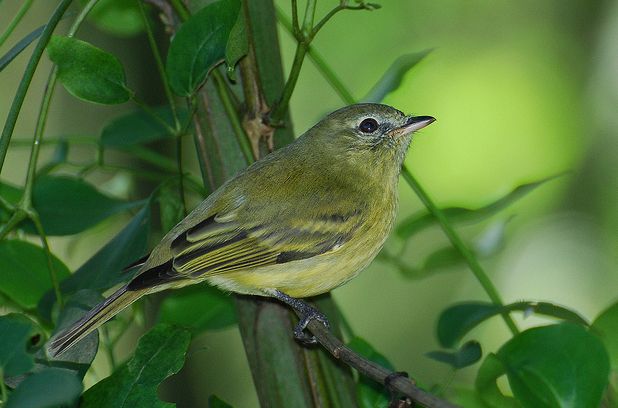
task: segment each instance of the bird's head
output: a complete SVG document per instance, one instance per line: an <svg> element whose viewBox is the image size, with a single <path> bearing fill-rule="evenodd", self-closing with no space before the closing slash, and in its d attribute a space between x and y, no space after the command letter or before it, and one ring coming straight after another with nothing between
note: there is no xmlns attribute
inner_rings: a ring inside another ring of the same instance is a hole
<svg viewBox="0 0 618 408"><path fill-rule="evenodd" d="M340 158L368 166L377 165L399 169L403 161L414 132L422 129L436 120L430 116L408 116L396 109L387 105L380 104L362 103L348 106L331 113L307 133L313 144L318 143L325 149Z"/></svg>

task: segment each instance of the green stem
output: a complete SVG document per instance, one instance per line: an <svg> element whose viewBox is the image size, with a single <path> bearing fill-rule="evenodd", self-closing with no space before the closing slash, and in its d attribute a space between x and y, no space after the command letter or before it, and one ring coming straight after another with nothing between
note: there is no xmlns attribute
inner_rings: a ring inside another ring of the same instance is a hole
<svg viewBox="0 0 618 408"><path fill-rule="evenodd" d="M308 34L312 32L313 28L314 21L316 8L317 4L317 0L307 0L305 12L302 26L301 30L303 35L307 36Z"/></svg>
<svg viewBox="0 0 618 408"><path fill-rule="evenodd" d="M471 270L493 303L501 306L504 304L497 290L475 256L455 231L442 211L438 208L406 166L404 165L402 169L402 176L414 191L429 211L438 221L445 234L453 246L458 250L465 260ZM503 313L502 317L514 336L520 332L508 313Z"/></svg>
<svg viewBox="0 0 618 408"><path fill-rule="evenodd" d="M4 376L3 369L4 368L0 367L0 395L2 399L0 403L3 407L6 403L8 398L8 394L5 383L4 382Z"/></svg>
<svg viewBox="0 0 618 408"><path fill-rule="evenodd" d="M180 124L174 99L167 77L162 59L156 43L151 25L147 16L143 1L139 0L138 3L146 31L150 47L152 51L161 80L166 97L170 106L174 122L174 126L176 131L175 135L177 136L177 133L180 129Z"/></svg>
<svg viewBox="0 0 618 408"><path fill-rule="evenodd" d="M172 127L162 118L150 107L146 103L142 101L134 95L132 95L131 100L143 110L147 114L150 116L165 128L168 133L172 135L177 135L178 130Z"/></svg>
<svg viewBox="0 0 618 408"><path fill-rule="evenodd" d="M346 104L352 104L356 103L355 99L348 90L341 80L337 75L334 70L332 70L323 57L317 51L313 46L309 46L307 52L308 57L316 66L331 86ZM293 37L296 38L293 25L280 8L277 8L277 12L278 20L289 34Z"/></svg>
<svg viewBox="0 0 618 408"><path fill-rule="evenodd" d="M32 220L39 235L46 255L48 269L53 289L59 306L62 308L64 304L62 295L56 270L53 264L53 259L44 230L40 221L39 217L37 213L31 213L28 217Z"/></svg>
<svg viewBox="0 0 618 408"><path fill-rule="evenodd" d="M230 91L224 78L219 71L215 69L212 73L222 104L229 118L242 152L247 163L252 163L255 159L250 142L243 128L239 118L238 113L234 106L233 102L230 95Z"/></svg>
<svg viewBox="0 0 618 408"><path fill-rule="evenodd" d="M72 0L62 0L57 7L45 27L30 58L18 87L0 138L0 171L2 170L12 135L22 106L28 89L38 64L46 46L53 32Z"/></svg>
<svg viewBox="0 0 618 408"><path fill-rule="evenodd" d="M22 5L14 17L0 37L0 48L8 38L19 23L30 7L32 3L32 0L26 0Z"/></svg>
<svg viewBox="0 0 618 408"><path fill-rule="evenodd" d="M270 116L269 120L271 124L276 125L282 122L287 112L292 94L297 83L307 49L307 44L303 41L297 43L297 46L293 63L288 79L285 84L281 97L277 103Z"/></svg>
<svg viewBox="0 0 618 408"><path fill-rule="evenodd" d="M16 226L27 217L25 212L18 208L17 208L7 222L0 227L0 241L4 239L13 229Z"/></svg>
<svg viewBox="0 0 618 408"><path fill-rule="evenodd" d="M185 4L180 0L172 0L170 1L172 5L172 6L182 21L187 21L190 17L190 13Z"/></svg>

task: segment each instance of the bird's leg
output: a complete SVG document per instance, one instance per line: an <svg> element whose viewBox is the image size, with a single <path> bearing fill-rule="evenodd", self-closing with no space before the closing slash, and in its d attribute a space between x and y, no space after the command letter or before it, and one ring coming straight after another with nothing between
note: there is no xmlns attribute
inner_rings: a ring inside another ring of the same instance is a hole
<svg viewBox="0 0 618 408"><path fill-rule="evenodd" d="M298 323L294 328L294 335L297 340L305 344L315 344L317 341L315 337L306 333L304 331L311 320L317 320L329 329L330 325L326 316L310 305L302 300L290 296L280 291L276 290L272 292L274 297L293 308L299 316L300 321Z"/></svg>

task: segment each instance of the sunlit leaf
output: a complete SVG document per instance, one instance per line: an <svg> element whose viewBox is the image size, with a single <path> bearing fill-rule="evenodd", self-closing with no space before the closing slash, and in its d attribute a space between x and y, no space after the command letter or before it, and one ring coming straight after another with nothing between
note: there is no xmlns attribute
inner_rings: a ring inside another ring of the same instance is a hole
<svg viewBox="0 0 618 408"><path fill-rule="evenodd" d="M47 254L42 248L26 241L13 240L0 241L0 265L2 265L0 272L0 291L15 302L26 309L33 309L37 304L39 300L52 286L48 264ZM52 262L53 268L59 281L70 275L68 268L56 257L52 254Z"/></svg>
<svg viewBox="0 0 618 408"><path fill-rule="evenodd" d="M115 56L88 43L74 38L56 36L52 36L47 48L50 59L58 66L58 79L71 94L78 98L91 102L106 104L116 104L128 101L133 93L127 88L124 70L120 62Z"/></svg>
<svg viewBox="0 0 618 408"><path fill-rule="evenodd" d="M236 315L234 306L231 297L217 289L204 284L181 289L175 292L166 298L160 306L159 321L191 329L195 334L205 330L211 330L227 327L236 323Z"/></svg>
<svg viewBox="0 0 618 408"><path fill-rule="evenodd" d="M95 6L88 15L89 21L93 23L100 29L104 31L120 37L127 37L136 35L144 31L144 23L136 0L99 0ZM81 4L86 4L88 0L81 0Z"/></svg>
<svg viewBox="0 0 618 408"><path fill-rule="evenodd" d="M492 389L488 386L501 375L506 374L511 388L516 399L524 407L536 408L551 407L598 407L608 381L609 367L609 359L601 341L583 327L569 323L561 324L533 328L520 333L504 344L496 354L491 375L486 375L482 383L485 390ZM479 373L488 371L483 366ZM493 392L494 398L497 392L494 388Z"/></svg>
<svg viewBox="0 0 618 408"><path fill-rule="evenodd" d="M470 209L458 207L453 207L442 209L442 211L449 221L453 223L471 223L483 221L509 206L535 189L546 182L554 179L560 176L552 176L538 181L521 185L517 187L507 195L483 207L476 209ZM396 234L401 238L406 239L422 230L435 224L436 222L435 217L428 213L412 214L402 221L396 228Z"/></svg>
<svg viewBox="0 0 618 408"><path fill-rule="evenodd" d="M90 184L81 179L65 176L53 176L49 175L37 178L33 191L33 204L39 215L46 235L70 235L82 232L114 214L141 206L144 202L128 202L109 197L101 193ZM34 227L28 227L28 232L35 232Z"/></svg>
<svg viewBox="0 0 618 408"><path fill-rule="evenodd" d="M157 391L159 384L182 368L191 337L187 330L160 323L141 338L134 355L129 361L109 377L101 381L85 392L80 407L84 408L101 406L122 408L149 407L172 407L176 405L160 401L157 395Z"/></svg>
<svg viewBox="0 0 618 408"><path fill-rule="evenodd" d="M140 110L116 118L107 124L103 129L101 135L101 142L104 146L117 147L131 146L136 144L147 143L171 137L173 136L162 124L150 115ZM161 106L163 107L153 108L154 113L171 127L174 128L174 122L171 110L169 106ZM186 121L188 114L187 109L180 109L178 112L179 120L182 122Z"/></svg>
<svg viewBox="0 0 618 408"><path fill-rule="evenodd" d="M40 36L46 26L41 26L31 32L23 38L0 58L0 72L12 61L26 48L36 39Z"/></svg>
<svg viewBox="0 0 618 408"><path fill-rule="evenodd" d="M433 351L426 354L430 359L445 363L456 369L460 369L471 365L479 361L482 356L482 350L480 344L475 341L470 341L462 345L457 351Z"/></svg>
<svg viewBox="0 0 618 408"><path fill-rule="evenodd" d="M33 336L39 336L32 321L22 315L15 313L0 316L0 333L2 334L0 344L0 369L5 376L13 376L22 374L30 370L34 365L33 357L29 350ZM0 381L4 380L0 378Z"/></svg>
<svg viewBox="0 0 618 408"><path fill-rule="evenodd" d="M215 65L224 60L229 37L233 27L237 20L240 9L240 0L220 0L205 7L192 16L189 20L182 24L172 41L168 54L166 68L170 84L174 92L182 96L188 96L195 92L205 80L209 72Z"/></svg>
<svg viewBox="0 0 618 408"><path fill-rule="evenodd" d="M235 67L238 61L248 53L248 42L246 32L246 27L244 17L242 13L239 13L236 21L230 33L226 47L225 54L225 60L227 67L227 74L230 79L235 80Z"/></svg>
<svg viewBox="0 0 618 408"><path fill-rule="evenodd" d="M130 223L73 274L68 278L61 282L61 289L63 294L68 295L83 289L91 289L101 293L109 289L115 285L131 278L130 274L122 272L125 267L141 257L146 252L151 221L150 204L148 204L134 216ZM48 292L39 303L38 308L40 315L47 320L51 321L51 310L56 298L52 292Z"/></svg>
<svg viewBox="0 0 618 408"><path fill-rule="evenodd" d="M358 380L357 391L357 400L360 408L373 408L375 407L384 408L389 407L390 396L383 386L361 375ZM392 364L381 354L376 350L367 342L363 339L359 337L355 337L346 345L362 356L390 370L394 370Z"/></svg>
<svg viewBox="0 0 618 408"><path fill-rule="evenodd" d="M605 310L596 318L592 324L593 331L598 334L605 345L610 357L612 369L618 371L618 303L615 303Z"/></svg>
<svg viewBox="0 0 618 408"><path fill-rule="evenodd" d="M11 393L5 408L42 407L40 408L64 407L73 406L79 397L83 388L82 382L73 371L60 368L47 368L28 377Z"/></svg>
<svg viewBox="0 0 618 408"><path fill-rule="evenodd" d="M588 322L578 314L564 307L546 302L523 301L503 306L499 306L486 302L469 302L453 305L442 312L438 320L437 331L438 340L443 347L452 348L471 330L482 322L498 314L519 311L529 314L534 313L554 317L584 326L588 326Z"/></svg>
<svg viewBox="0 0 618 408"><path fill-rule="evenodd" d="M365 102L379 103L384 99L386 95L399 87L403 78L406 73L425 58L432 50L425 50L417 53L405 54L396 59L364 98L361 99Z"/></svg>

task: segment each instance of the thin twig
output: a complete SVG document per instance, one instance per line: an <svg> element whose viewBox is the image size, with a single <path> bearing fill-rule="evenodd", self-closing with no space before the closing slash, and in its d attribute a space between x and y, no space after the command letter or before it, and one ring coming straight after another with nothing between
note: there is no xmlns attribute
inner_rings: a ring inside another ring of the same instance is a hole
<svg viewBox="0 0 618 408"><path fill-rule="evenodd" d="M334 335L320 322L316 320L311 320L307 327L316 338L321 345L334 357L353 368L363 375L385 386L385 379L395 373L361 356L348 347ZM441 399L425 391L418 387L409 379L403 376L394 376L388 383L389 388L429 408L455 408L457 406Z"/></svg>

